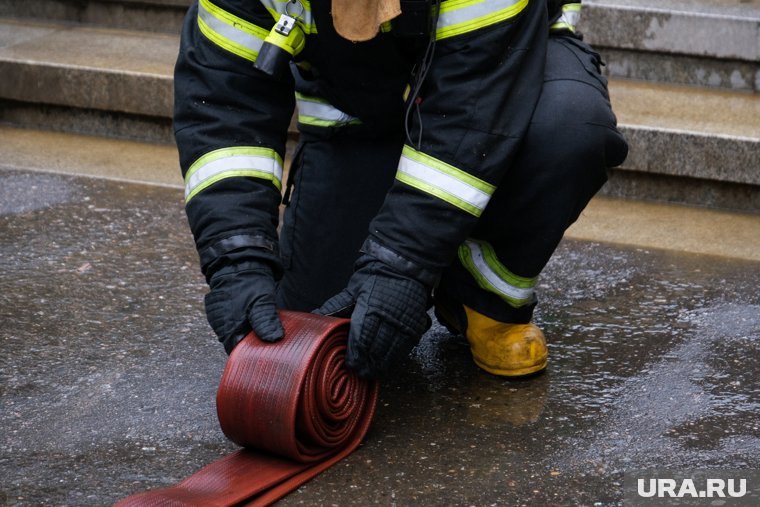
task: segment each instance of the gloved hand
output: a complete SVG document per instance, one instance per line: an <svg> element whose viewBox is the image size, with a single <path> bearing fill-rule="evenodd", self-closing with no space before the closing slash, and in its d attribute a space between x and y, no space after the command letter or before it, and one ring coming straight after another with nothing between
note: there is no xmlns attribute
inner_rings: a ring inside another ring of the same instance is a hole
<svg viewBox="0 0 760 507"><path fill-rule="evenodd" d="M360 377L367 379L376 377L387 371L389 367L409 353L432 323L427 313L431 289L416 279L400 273L392 267L370 255L362 255L355 265L356 271L349 280L347 288L326 302L313 313L351 318L346 359L347 366L357 372Z"/></svg>
<svg viewBox="0 0 760 507"><path fill-rule="evenodd" d="M205 304L208 321L229 354L236 345L252 330L264 341L273 342L284 337L284 330L277 314L274 299L275 284L273 271L266 263L254 260L241 262L221 269L212 276L209 282L211 291L205 296Z"/></svg>

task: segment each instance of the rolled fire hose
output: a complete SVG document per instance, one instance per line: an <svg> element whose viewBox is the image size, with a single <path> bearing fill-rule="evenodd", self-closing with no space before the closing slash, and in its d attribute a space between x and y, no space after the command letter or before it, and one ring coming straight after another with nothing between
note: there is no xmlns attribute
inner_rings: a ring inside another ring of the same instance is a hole
<svg viewBox="0 0 760 507"><path fill-rule="evenodd" d="M214 462L172 487L136 494L117 503L118 507L198 506L269 505L347 456L358 447L370 425L378 398L378 383L362 381L344 366L349 320L283 310L280 314L284 326L285 338L275 343L266 343L250 334L236 346L229 358L217 391L217 413L224 435L243 448Z"/></svg>

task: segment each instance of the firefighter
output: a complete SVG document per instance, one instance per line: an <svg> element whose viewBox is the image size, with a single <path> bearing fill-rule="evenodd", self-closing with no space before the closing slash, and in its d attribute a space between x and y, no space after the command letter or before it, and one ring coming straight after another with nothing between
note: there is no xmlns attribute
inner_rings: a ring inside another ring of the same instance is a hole
<svg viewBox="0 0 760 507"><path fill-rule="evenodd" d="M276 341L284 335L277 307L351 317L346 363L366 379L383 374L412 349L431 324L427 311L434 305L437 318L452 331L467 336L476 364L491 373L512 378L544 370L548 351L542 331L532 323L537 279L566 230L606 180L606 170L623 162L628 146L617 130L598 56L575 31L581 3L524 0L197 0L186 17L175 74L175 132L186 189L186 211L210 292L204 297L208 320L228 353L252 329L261 340ZM288 128L297 102L299 138L287 181L282 180ZM278 207L287 204L278 236Z"/></svg>

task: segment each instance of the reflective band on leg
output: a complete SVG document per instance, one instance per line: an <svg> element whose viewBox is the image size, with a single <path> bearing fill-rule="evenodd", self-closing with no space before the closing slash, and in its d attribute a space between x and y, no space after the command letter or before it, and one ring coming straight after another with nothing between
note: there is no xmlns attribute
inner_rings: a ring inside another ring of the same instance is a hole
<svg viewBox="0 0 760 507"><path fill-rule="evenodd" d="M514 307L519 307L532 303L535 299L535 293L534 288L539 278L531 278L521 277L512 273L500 263L491 245L485 241L467 240L459 248L458 252L461 263L474 278L481 288L497 295Z"/></svg>
<svg viewBox="0 0 760 507"><path fill-rule="evenodd" d="M404 146L396 175L396 179L426 193L433 195L479 218L489 201L495 190L494 186L448 164L423 153L415 150L409 146Z"/></svg>
<svg viewBox="0 0 760 507"><path fill-rule="evenodd" d="M438 40L470 32L504 21L517 15L528 5L528 0L444 0L441 5L436 34Z"/></svg>
<svg viewBox="0 0 760 507"><path fill-rule="evenodd" d="M550 30L559 30L566 29L572 32L576 32L576 27L580 19L581 13L581 3L570 3L562 5L562 12L557 21L550 26Z"/></svg>
<svg viewBox="0 0 760 507"><path fill-rule="evenodd" d="M208 0L199 0L198 25L201 32L212 42L224 49L242 58L252 61L256 60L264 40L268 36L269 31L223 10Z"/></svg>
<svg viewBox="0 0 760 507"><path fill-rule="evenodd" d="M296 92L298 115L298 122L305 125L324 127L332 127L358 124L362 122L359 119L344 112L336 108L323 99L307 96Z"/></svg>
<svg viewBox="0 0 760 507"><path fill-rule="evenodd" d="M271 181L277 189L281 189L281 184L283 169L282 159L273 149L260 147L231 147L213 151L199 158L190 168L185 176L185 202L187 203L202 190L221 180L232 177L253 177Z"/></svg>

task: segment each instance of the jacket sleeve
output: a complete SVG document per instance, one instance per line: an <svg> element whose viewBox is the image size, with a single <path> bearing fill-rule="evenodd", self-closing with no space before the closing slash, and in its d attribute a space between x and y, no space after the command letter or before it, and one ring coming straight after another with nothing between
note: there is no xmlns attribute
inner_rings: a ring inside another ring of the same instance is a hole
<svg viewBox="0 0 760 507"><path fill-rule="evenodd" d="M276 80L253 68L261 46L275 19L257 0L197 0L189 10L182 31L179 55L175 69L175 95L174 128L185 185L185 209L200 257L202 271L208 280L214 272L226 265L252 258L265 259L276 271L280 270L276 234L287 129L294 109L293 77L288 76Z"/></svg>
<svg viewBox="0 0 760 507"><path fill-rule="evenodd" d="M489 0L483 2L443 1L437 23L435 55L416 102L419 108L410 115L410 131L400 159L395 181L380 211L370 225L370 238L430 272L440 271L454 260L459 246L468 236L513 160L529 123L542 86L548 21L545 1Z"/></svg>

